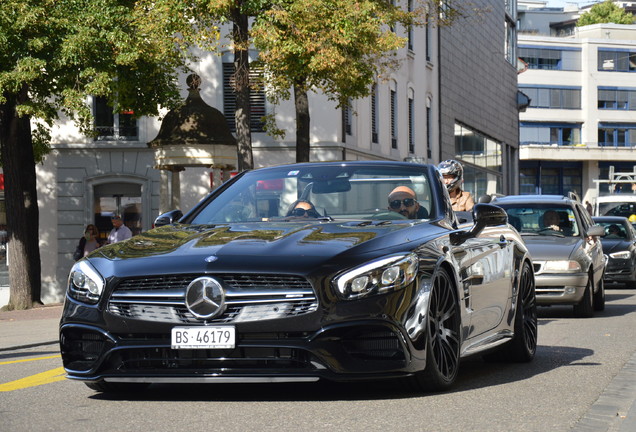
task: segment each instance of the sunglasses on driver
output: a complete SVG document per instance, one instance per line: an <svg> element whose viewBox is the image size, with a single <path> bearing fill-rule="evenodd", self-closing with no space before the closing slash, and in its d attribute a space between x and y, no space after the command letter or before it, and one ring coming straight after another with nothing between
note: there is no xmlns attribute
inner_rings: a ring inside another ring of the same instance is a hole
<svg viewBox="0 0 636 432"><path fill-rule="evenodd" d="M313 216L311 215L315 214L315 211L311 209L308 210L303 208L296 208L292 210L291 215L294 216L300 217L305 216L306 213L309 216Z"/></svg>
<svg viewBox="0 0 636 432"><path fill-rule="evenodd" d="M393 209L397 209L401 208L402 203L405 207L412 207L415 203L415 199L411 198L407 198L403 200L393 200L389 202L389 206Z"/></svg>

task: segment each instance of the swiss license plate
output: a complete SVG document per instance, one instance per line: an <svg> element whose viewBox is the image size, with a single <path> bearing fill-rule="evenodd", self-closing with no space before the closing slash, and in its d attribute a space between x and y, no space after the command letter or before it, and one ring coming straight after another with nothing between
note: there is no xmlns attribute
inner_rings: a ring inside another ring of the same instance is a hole
<svg viewBox="0 0 636 432"><path fill-rule="evenodd" d="M174 349L226 349L235 347L235 327L231 326L217 326L215 327L173 327L171 333L171 347Z"/></svg>

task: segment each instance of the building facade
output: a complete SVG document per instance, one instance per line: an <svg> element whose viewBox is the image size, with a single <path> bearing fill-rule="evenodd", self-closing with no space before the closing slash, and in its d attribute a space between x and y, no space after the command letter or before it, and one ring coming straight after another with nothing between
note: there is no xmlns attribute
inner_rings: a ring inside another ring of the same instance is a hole
<svg viewBox="0 0 636 432"><path fill-rule="evenodd" d="M400 66L388 76L378 77L369 97L351 101L350 105L341 109L323 94L310 93L311 135L311 161L389 159L436 163L451 156L460 159L466 166L466 189L476 194L488 192L511 193L515 191L517 134L516 73L514 66L516 1L478 1L487 13L461 20L445 30L434 25L398 30L407 40L407 46L399 51ZM145 117L135 119L134 113L113 113L102 99L89 100L93 107L98 138L83 137L68 119L61 119L53 128L52 151L37 168L42 270L42 299L45 303L58 302L63 299L73 251L87 224L96 224L103 239L110 231L110 214L121 213L125 223L136 233L150 229L161 209L161 199L174 174L159 168L153 150L147 146L158 135L161 119ZM261 92L252 92L252 139L255 167L295 162L295 113L292 99L274 107ZM205 102L223 113L232 130L234 98L230 87L232 52L218 54L200 53L200 61L190 69L201 77L200 95ZM187 168L180 173L179 190L181 210L187 211L220 183L210 168ZM284 139L275 139L265 133L260 118L263 114L274 114L279 128L286 132ZM0 295L0 307L8 301L8 289ZM184 100L187 95L185 73L181 78ZM413 1L402 0L404 7L414 7ZM488 56L477 54L482 49L488 52Z"/></svg>
<svg viewBox="0 0 636 432"><path fill-rule="evenodd" d="M567 10L541 7L520 11L519 57L527 64L527 70L519 75L519 89L531 99L528 109L520 114L520 194L565 194L573 190L584 200L594 204L597 193L596 179L607 179L611 165L618 172L632 172L636 163L636 73L636 25L598 24L581 27L574 27L577 17L585 10ZM626 7L633 2L617 2ZM546 2L519 2L534 4Z"/></svg>

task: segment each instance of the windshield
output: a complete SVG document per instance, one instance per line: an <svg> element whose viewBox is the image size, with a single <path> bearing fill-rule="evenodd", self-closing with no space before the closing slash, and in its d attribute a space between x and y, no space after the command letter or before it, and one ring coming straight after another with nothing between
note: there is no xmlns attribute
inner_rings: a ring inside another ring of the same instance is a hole
<svg viewBox="0 0 636 432"><path fill-rule="evenodd" d="M389 220L400 219L426 219L431 212L431 190L429 176L422 166L413 164L413 167L361 166L336 165L270 168L248 172L196 214L191 223L202 224L237 222L259 222L275 220L297 220L301 218ZM398 186L402 192L411 191L416 199L409 199L412 195L401 193L391 202L395 209L390 208L388 197Z"/></svg>
<svg viewBox="0 0 636 432"><path fill-rule="evenodd" d="M596 221L595 219L595 223L601 226L605 229L605 238L612 239L624 239L630 237L628 232L631 228L626 224L621 223L613 221Z"/></svg>
<svg viewBox="0 0 636 432"><path fill-rule="evenodd" d="M629 218L631 215L636 214L636 202L600 202L598 212L599 216L620 216Z"/></svg>
<svg viewBox="0 0 636 432"><path fill-rule="evenodd" d="M523 235L543 235L567 237L579 236L579 228L573 211L570 207L547 205L528 206L527 204L522 206L502 206L507 212L510 224L516 228Z"/></svg>

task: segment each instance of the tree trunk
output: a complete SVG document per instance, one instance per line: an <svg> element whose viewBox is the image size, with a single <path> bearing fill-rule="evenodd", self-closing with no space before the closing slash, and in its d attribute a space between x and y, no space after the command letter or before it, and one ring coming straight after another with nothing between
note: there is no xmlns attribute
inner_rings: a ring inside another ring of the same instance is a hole
<svg viewBox="0 0 636 432"><path fill-rule="evenodd" d="M240 8L241 2L239 1L237 6L233 11L233 31L234 53L234 89L236 97L236 109L235 114L236 132L236 136L238 144L238 167L239 171L250 169L254 167L253 160L250 123L251 119L250 94L249 63L249 51L248 16L241 13Z"/></svg>
<svg viewBox="0 0 636 432"><path fill-rule="evenodd" d="M296 118L296 162L310 162L310 118L308 96L303 82L294 86L294 91Z"/></svg>
<svg viewBox="0 0 636 432"><path fill-rule="evenodd" d="M32 307L33 303L40 303L41 289L41 264L39 250L39 215L36 186L36 176L30 122L29 116L17 117L16 106L28 100L28 88L25 84L18 95L5 94L6 102L0 105L0 151L5 183L5 199L8 237L7 250L9 270L10 295L8 309L26 309Z"/></svg>

